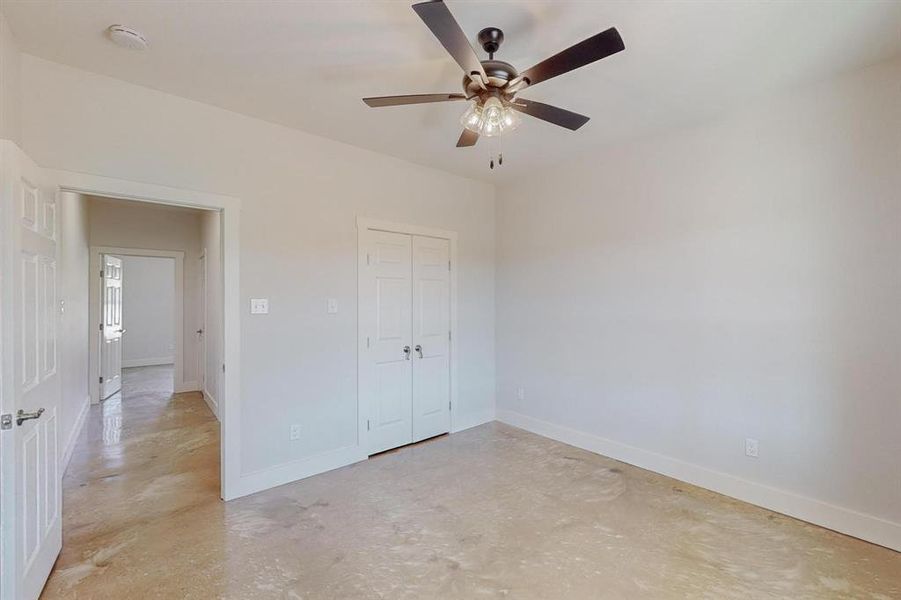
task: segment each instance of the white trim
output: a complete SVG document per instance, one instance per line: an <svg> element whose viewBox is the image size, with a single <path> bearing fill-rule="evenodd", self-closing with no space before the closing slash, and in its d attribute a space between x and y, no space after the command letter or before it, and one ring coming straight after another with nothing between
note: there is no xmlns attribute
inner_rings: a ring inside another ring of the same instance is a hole
<svg viewBox="0 0 901 600"><path fill-rule="evenodd" d="M174 386L173 392L176 393L199 392L202 391L200 384L196 381L188 381L179 383Z"/></svg>
<svg viewBox="0 0 901 600"><path fill-rule="evenodd" d="M214 397L206 390L203 390L202 392L204 400L215 417L219 421L218 408L218 403Z"/></svg>
<svg viewBox="0 0 901 600"><path fill-rule="evenodd" d="M220 494L225 501L236 497L241 474L241 420L241 391L240 250L240 200L235 197L68 171L45 169L44 173L57 185L59 190L99 196L220 211L222 215L221 226L221 246L223 306L222 342L224 370L221 375L219 392L219 413L221 424Z"/></svg>
<svg viewBox="0 0 901 600"><path fill-rule="evenodd" d="M175 365L175 357L171 356L166 357L162 357L122 360L122 368L129 368L149 366L168 365Z"/></svg>
<svg viewBox="0 0 901 600"><path fill-rule="evenodd" d="M326 472L358 462L367 460L366 452L356 445L337 449L242 475L234 490L236 497L244 496Z"/></svg>
<svg viewBox="0 0 901 600"><path fill-rule="evenodd" d="M74 451L75 446L84 426L91 404L91 400L90 396L86 396L82 406L76 419L71 433L66 443L63 454L60 458L59 469L60 477L64 476Z"/></svg>
<svg viewBox="0 0 901 600"><path fill-rule="evenodd" d="M174 279L175 308L173 325L174 329L175 353L174 364L174 387L177 392L181 388L188 388L188 382L184 382L184 367L187 362L184 351L184 317L186 300L184 290L184 251L103 246L90 246L90 260L89 289L90 341L90 370L89 389L93 404L100 402L100 339L99 327L101 322L101 293L102 280L99 276L102 266L102 255L137 256L142 257L169 258L175 260Z"/></svg>
<svg viewBox="0 0 901 600"><path fill-rule="evenodd" d="M448 240L451 267L450 272L450 375L450 433L468 428L475 418L456 417L458 402L458 327L458 232L429 227L378 220L358 215L356 219L358 252L357 263L358 267L357 280L357 337L358 341L357 364L357 390L358 444L364 454L369 446L367 441L368 431L366 426L368 410L363 409L359 390L360 372L360 357L365 350L360 329L360 291L362 287L361 279L363 274L359 266L365 263L365 249L361 241L363 233L368 230L382 231L437 238Z"/></svg>
<svg viewBox="0 0 901 600"><path fill-rule="evenodd" d="M901 523L896 523L783 490L737 477L636 447L631 446L508 410L497 410L497 420L548 438L596 453L789 516L901 552Z"/></svg>

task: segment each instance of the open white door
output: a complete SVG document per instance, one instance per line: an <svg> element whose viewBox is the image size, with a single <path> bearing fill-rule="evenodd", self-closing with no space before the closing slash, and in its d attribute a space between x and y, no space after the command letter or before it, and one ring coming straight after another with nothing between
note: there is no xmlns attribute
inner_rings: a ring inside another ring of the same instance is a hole
<svg viewBox="0 0 901 600"><path fill-rule="evenodd" d="M2 220L2 345L3 355L0 439L0 523L3 543L0 547L0 597L32 600L38 597L61 548L61 475L59 471L58 418L60 387L57 365L58 306L57 301L57 234L55 192L41 187L41 171L14 144L0 140Z"/></svg>
<svg viewBox="0 0 901 600"><path fill-rule="evenodd" d="M450 431L450 249L448 240L414 235L412 239L413 273L413 341L414 345L413 372L413 441L418 441Z"/></svg>
<svg viewBox="0 0 901 600"><path fill-rule="evenodd" d="M412 442L412 387L411 250L411 239L409 235L375 231L369 231L366 236L367 262L361 275L361 326L365 328L366 346L361 356L360 375L360 391L362 404L367 409L368 441L367 454L373 454Z"/></svg>
<svg viewBox="0 0 901 600"><path fill-rule="evenodd" d="M123 280L122 259L106 254L102 256L103 267L102 272L101 317L101 353L100 398L104 399L121 390L122 337L125 330L122 325L122 288Z"/></svg>

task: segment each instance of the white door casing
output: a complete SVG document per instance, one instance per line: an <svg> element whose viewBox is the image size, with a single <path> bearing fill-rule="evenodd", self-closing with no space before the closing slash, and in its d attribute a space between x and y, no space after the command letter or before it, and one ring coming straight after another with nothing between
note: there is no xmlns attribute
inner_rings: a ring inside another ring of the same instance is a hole
<svg viewBox="0 0 901 600"><path fill-rule="evenodd" d="M365 363L361 364L360 394L365 395L366 416L368 436L367 453L372 454L412 442L412 328L411 305L412 282L411 259L411 238L407 235L370 230L365 238L367 264L361 280L361 317L367 325Z"/></svg>
<svg viewBox="0 0 901 600"><path fill-rule="evenodd" d="M124 332L122 314L123 271L121 258L105 254L102 257L103 269L101 275L102 282L100 339L101 353L100 398L104 399L121 390L122 348L122 337Z"/></svg>
<svg viewBox="0 0 901 600"><path fill-rule="evenodd" d="M200 255L200 282L201 286L200 295L200 308L201 312L200 325L196 333L200 336L200 353L197 370L201 392L208 396L206 379L207 361L207 345L206 341L207 329L207 271L206 250Z"/></svg>
<svg viewBox="0 0 901 600"><path fill-rule="evenodd" d="M11 429L2 430L2 460L0 464L0 522L3 542L0 548L0 596L28 600L38 597L61 548L61 475L59 469L58 419L60 388L58 368L57 230L55 192L43 185L41 170L13 144L3 141L0 180L3 220L2 308L3 356L1 410L12 415ZM40 415L20 422L16 418L21 409L23 416Z"/></svg>
<svg viewBox="0 0 901 600"><path fill-rule="evenodd" d="M412 236L413 306L412 310L414 355L413 362L413 441L418 441L450 431L450 273L449 240L420 236Z"/></svg>

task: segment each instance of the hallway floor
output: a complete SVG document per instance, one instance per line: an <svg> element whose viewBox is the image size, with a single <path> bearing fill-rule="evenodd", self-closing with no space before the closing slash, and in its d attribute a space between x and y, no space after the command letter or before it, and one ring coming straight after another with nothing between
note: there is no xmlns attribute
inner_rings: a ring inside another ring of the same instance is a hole
<svg viewBox="0 0 901 600"><path fill-rule="evenodd" d="M854 599L887 600L901 598L901 554L783 516L501 424L490 424L385 454L371 460L225 504L219 501L218 424L198 393L170 395L164 368L128 369L121 401L114 397L92 411L64 482L64 548L42 598L140 599L446 599L499 598L526 599Z"/></svg>

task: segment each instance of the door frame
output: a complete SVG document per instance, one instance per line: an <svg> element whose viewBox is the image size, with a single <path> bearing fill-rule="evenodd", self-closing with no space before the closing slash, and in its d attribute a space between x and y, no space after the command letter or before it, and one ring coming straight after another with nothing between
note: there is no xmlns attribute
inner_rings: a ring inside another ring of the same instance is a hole
<svg viewBox="0 0 901 600"><path fill-rule="evenodd" d="M45 169L48 180L52 182L58 193L64 192L157 204L185 207L216 211L220 216L223 305L223 356L219 404L220 432L220 497L226 501L246 494L241 479L241 374L240 271L240 199L230 196L112 178L63 170Z"/></svg>
<svg viewBox="0 0 901 600"><path fill-rule="evenodd" d="M357 336L358 340L357 363L357 408L358 430L357 443L364 452L368 445L368 434L366 423L369 407L364 405L360 391L361 366L366 347L365 338L362 334L361 323L361 294L364 284L364 270L366 263L366 252L363 237L370 230L444 239L449 241L450 271L450 341L449 352L450 360L449 371L451 408L450 413L450 433L457 432L455 414L458 406L457 311L458 233L453 231L410 224L397 223L357 216L356 220L357 236Z"/></svg>
<svg viewBox="0 0 901 600"><path fill-rule="evenodd" d="M155 258L170 258L175 260L174 278L175 302L174 320L175 356L175 371L172 390L176 393L199 390L197 382L185 382L184 377L184 366L185 362L184 349L184 251L159 250L103 246L90 246L90 266L89 279L95 283L89 286L90 335L90 374L89 389L92 404L97 404L101 401L99 379L101 368L101 348L98 335L102 318L101 289L103 279L96 276L102 269L101 257L106 254L122 256L131 256Z"/></svg>

